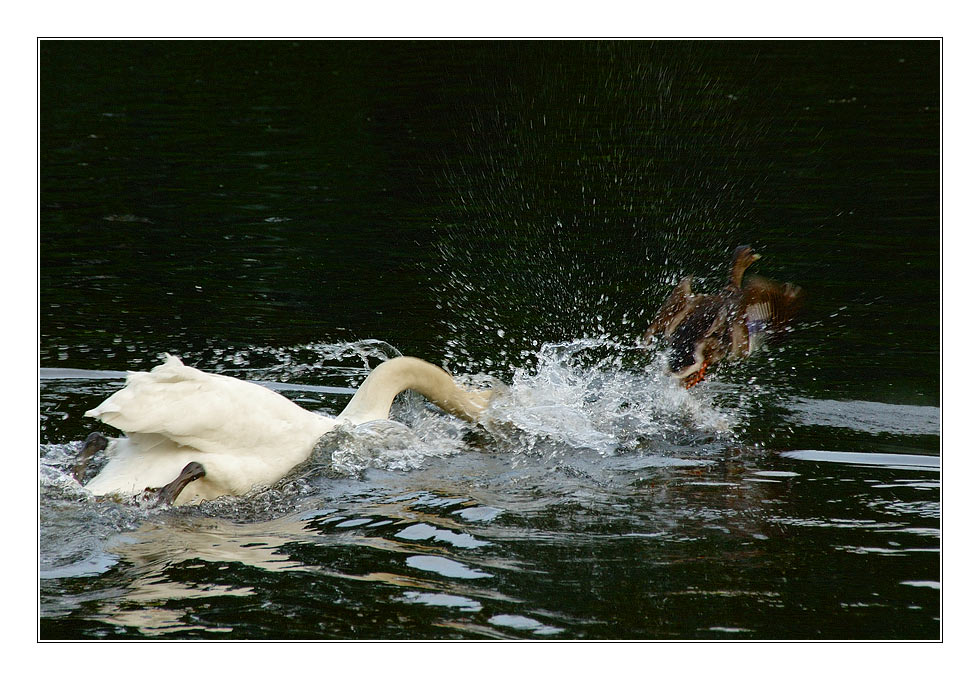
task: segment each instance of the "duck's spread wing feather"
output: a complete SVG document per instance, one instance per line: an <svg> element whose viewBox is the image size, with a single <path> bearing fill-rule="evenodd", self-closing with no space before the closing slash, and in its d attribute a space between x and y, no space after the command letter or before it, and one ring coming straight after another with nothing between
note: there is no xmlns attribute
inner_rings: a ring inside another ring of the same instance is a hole
<svg viewBox="0 0 980 680"><path fill-rule="evenodd" d="M680 281L657 312L653 321L644 334L644 343L649 344L655 336L670 336L690 313L694 306L697 298L702 297L693 295L691 285L692 279L689 275Z"/></svg>
<svg viewBox="0 0 980 680"><path fill-rule="evenodd" d="M745 281L742 288L745 316L751 331L754 326L765 326L770 333L778 333L785 330L789 323L798 315L802 305L802 289L791 283L778 283L762 277L754 276Z"/></svg>
<svg viewBox="0 0 980 680"><path fill-rule="evenodd" d="M149 372L129 373L125 387L85 414L129 434L136 433L160 435L183 446L191 446L202 451L243 447L253 448L264 441L274 442L290 428L312 416L309 412L269 389L229 377L205 373L182 363L178 358L168 355L166 362Z"/></svg>

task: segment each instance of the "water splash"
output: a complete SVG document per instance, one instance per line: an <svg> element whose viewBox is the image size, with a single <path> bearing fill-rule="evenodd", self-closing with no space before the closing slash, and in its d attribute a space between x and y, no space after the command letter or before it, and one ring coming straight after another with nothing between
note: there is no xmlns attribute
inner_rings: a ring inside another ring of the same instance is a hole
<svg viewBox="0 0 980 680"><path fill-rule="evenodd" d="M509 364L531 366L535 347L572 338L608 335L626 343L640 334L656 308L684 272L722 274L732 246L755 240L761 225L753 216L753 200L767 179L755 156L768 140L767 122L756 118L750 127L739 113L744 86L738 79L705 68L695 48L668 49L656 44L634 44L615 47L586 43L560 47L580 51L576 58L587 67L568 71L565 59L551 58L549 46L526 45L535 58L517 59L503 73L487 64L481 87L488 98L484 105L458 111L458 148L440 179L449 208L433 228L434 261L425 263L441 314L441 336L448 348L447 361L456 371L501 371ZM718 263L707 273L705 263Z"/></svg>
<svg viewBox="0 0 980 680"><path fill-rule="evenodd" d="M117 559L107 547L109 539L120 532L131 530L145 520L150 511L138 506L112 502L100 503L70 473L77 451L76 444L41 444L39 460L39 566L41 579L88 576L105 572L117 563Z"/></svg>
<svg viewBox="0 0 980 680"><path fill-rule="evenodd" d="M467 448L465 435L473 426L438 414L418 410L417 406L406 408L395 408L393 417L400 417L410 422L411 426L395 420L372 421L353 427L342 425L323 436L317 444L311 457L311 464L334 475L357 477L369 468L397 471L420 469L432 460L458 454Z"/></svg>
<svg viewBox="0 0 980 680"><path fill-rule="evenodd" d="M659 360L634 367L636 352L646 352L633 345L624 345L607 338L580 339L565 343L547 343L536 355L537 362L533 369L516 368L510 388L493 401L483 424L495 438L521 456L548 450L550 456L564 456L571 452L583 452L606 457L642 448L656 448L657 443L688 444L699 438L727 438L731 434L734 414L724 413L698 394L683 389L661 372Z"/></svg>
<svg viewBox="0 0 980 680"><path fill-rule="evenodd" d="M349 382L356 384L378 363L401 355L400 350L381 340L367 339L354 342L328 343L316 342L284 347L249 347L241 349L213 349L209 356L200 357L202 364L217 372L227 373L243 379L288 382L315 380L324 375L349 377Z"/></svg>

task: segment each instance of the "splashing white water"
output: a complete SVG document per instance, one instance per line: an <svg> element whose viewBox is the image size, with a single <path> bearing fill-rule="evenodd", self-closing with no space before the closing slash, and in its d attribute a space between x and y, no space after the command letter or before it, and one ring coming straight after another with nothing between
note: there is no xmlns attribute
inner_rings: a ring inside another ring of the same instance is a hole
<svg viewBox="0 0 980 680"><path fill-rule="evenodd" d="M718 410L707 401L680 387L661 372L657 361L631 370L624 366L624 357L637 348L619 345L606 337L545 345L537 354L537 366L533 369L516 368L511 386L492 402L483 423L495 438L514 448L517 455L530 453L545 443L560 450L573 450L607 456L635 449L645 443L680 437L686 439L692 435L727 436L731 429L731 416Z"/></svg>
<svg viewBox="0 0 980 680"><path fill-rule="evenodd" d="M213 367L213 371L227 373L244 379L289 382L320 379L323 375L344 376L356 384L378 363L401 355L400 351L388 343L380 340L368 339L354 342L328 343L311 343L286 347L250 347L236 350L224 349L213 350L211 356L202 357L203 364Z"/></svg>
<svg viewBox="0 0 980 680"><path fill-rule="evenodd" d="M466 448L465 435L473 426L438 414L413 410L400 415L411 422L411 427L401 422L393 420L372 421L353 427L343 425L323 436L315 448L310 460L313 465L325 466L330 473L343 476L357 476L369 468L402 471L422 468L432 459L458 454Z"/></svg>

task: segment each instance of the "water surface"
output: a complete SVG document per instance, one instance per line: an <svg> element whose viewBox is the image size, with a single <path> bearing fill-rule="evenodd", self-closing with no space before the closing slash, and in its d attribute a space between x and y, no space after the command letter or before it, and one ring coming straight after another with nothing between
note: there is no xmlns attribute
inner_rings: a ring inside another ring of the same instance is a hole
<svg viewBox="0 0 980 680"><path fill-rule="evenodd" d="M363 43L43 42L41 43L40 498L40 638L366 639L935 639L940 636L939 143L939 46L937 42ZM81 415L122 384L125 370L148 370L167 351L202 369L262 382L313 410L335 415L373 365L399 353L421 356L472 382L510 385L481 426L459 423L410 396L395 404L396 425L338 432L301 468L270 489L193 508L155 509L92 499L68 474L76 446L94 426ZM636 339L679 276L692 273L699 289L721 286L730 249L749 242L763 255L758 272L805 288L807 311L785 342L687 392L663 379L656 355L636 348Z"/></svg>

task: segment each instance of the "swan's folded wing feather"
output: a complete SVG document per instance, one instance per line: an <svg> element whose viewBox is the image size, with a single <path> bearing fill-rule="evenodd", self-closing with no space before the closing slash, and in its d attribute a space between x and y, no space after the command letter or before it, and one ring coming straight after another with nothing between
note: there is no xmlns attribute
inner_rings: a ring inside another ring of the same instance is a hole
<svg viewBox="0 0 980 680"><path fill-rule="evenodd" d="M159 434L183 446L191 446L202 451L225 450L239 446L253 448L266 442L273 445L287 433L297 434L297 428L308 422L313 430L320 418L273 391L258 385L228 377L206 373L184 365L175 357L168 357L166 363L148 372L130 373L125 387L85 414L129 434L134 433Z"/></svg>

